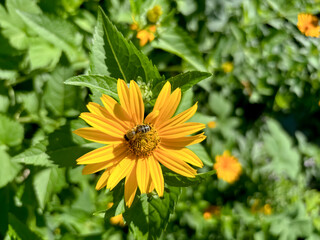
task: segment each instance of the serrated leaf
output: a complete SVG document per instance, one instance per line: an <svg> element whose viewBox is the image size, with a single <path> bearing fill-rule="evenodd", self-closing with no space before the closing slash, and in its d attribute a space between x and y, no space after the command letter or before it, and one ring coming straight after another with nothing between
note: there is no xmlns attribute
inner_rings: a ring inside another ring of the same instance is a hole
<svg viewBox="0 0 320 240"><path fill-rule="evenodd" d="M196 70L206 72L207 70L202 57L200 53L196 44L190 36L189 34L179 27L170 27L164 29L159 34L158 38L152 42L152 46L172 53L180 57L191 64Z"/></svg>
<svg viewBox="0 0 320 240"><path fill-rule="evenodd" d="M80 47L82 41L82 37L77 30L74 25L62 19L51 16L47 16L43 14L39 15L32 14L20 11L16 11L19 15L29 27L33 29L37 34L58 48L66 52L68 57L71 62L80 61L85 61L84 53Z"/></svg>
<svg viewBox="0 0 320 240"><path fill-rule="evenodd" d="M10 157L4 150L0 149L0 157L1 161L0 174L0 188L4 187L6 185L14 179L21 169L21 166L17 163L13 162L10 158Z"/></svg>
<svg viewBox="0 0 320 240"><path fill-rule="evenodd" d="M48 201L49 201L53 193L57 193L61 191L62 188L66 185L65 174L64 175L65 169L61 169L53 167L54 168L51 168L45 169L39 172L35 175L34 174L33 184L38 201L40 207L43 209Z"/></svg>
<svg viewBox="0 0 320 240"><path fill-rule="evenodd" d="M115 98L118 99L117 88L117 79L111 77L100 75L83 75L79 76L73 77L65 81L65 84L79 86L88 87L88 88L96 90L104 94L106 94Z"/></svg>
<svg viewBox="0 0 320 240"><path fill-rule="evenodd" d="M24 134L24 130L21 124L20 123L13 120L4 115L0 115L0 145L3 144L10 146L14 146L18 145L22 142Z"/></svg>
<svg viewBox="0 0 320 240"><path fill-rule="evenodd" d="M205 181L205 180L216 172L217 171L214 170L204 173L197 174L195 178L188 178L170 171L164 171L164 176L166 184L170 185L168 186L181 187L185 187L197 184L199 184L203 181Z"/></svg>
<svg viewBox="0 0 320 240"><path fill-rule="evenodd" d="M149 197L145 194L141 195L139 201L135 201L132 206L128 209L126 211L123 215L124 218L128 224L130 229L133 233L136 239L158 239L166 228L167 224L168 224L170 215L173 211L179 197L180 193L180 188L174 187L168 187L164 193L163 198L160 198L156 195Z"/></svg>
<svg viewBox="0 0 320 240"><path fill-rule="evenodd" d="M148 58L137 49L132 43L127 41L123 36L116 28L105 14L101 8L100 9L98 17L98 22L102 21L104 46L101 42L101 39L95 42L96 44L93 48L94 53L97 57L93 55L91 59L95 65L97 64L101 66L104 64L108 68L109 76L117 79L120 78L128 82L131 80L136 80L139 76L146 82L150 82L154 85L162 79L157 69ZM91 70L95 73L106 74L105 69L102 69L103 72L95 72L100 71L101 67L92 66ZM98 29L96 34L101 34L101 26L99 23L97 29L100 25L100 32Z"/></svg>
<svg viewBox="0 0 320 240"><path fill-rule="evenodd" d="M168 79L159 83L153 88L152 92L156 95L160 92L164 84L168 81L171 83L172 89L173 90L177 88L181 88L181 91L184 92L191 88L192 87L199 82L211 76L212 74L205 72L194 71L190 71L188 72L182 73Z"/></svg>
<svg viewBox="0 0 320 240"><path fill-rule="evenodd" d="M54 115L60 116L71 115L78 115L78 112L73 108L78 105L79 94L79 89L72 86L66 86L64 83L65 79L70 78L73 74L73 70L69 68L63 67L57 67L51 75L47 75L48 81L45 90L44 96L44 100L49 109L54 113ZM71 110L75 110L73 114Z"/></svg>
<svg viewBox="0 0 320 240"><path fill-rule="evenodd" d="M50 167L55 165L49 160L49 156L46 153L46 147L49 141L45 140L41 142L40 142L34 146L28 149L12 158L12 161L19 163L22 163L28 165L41 166Z"/></svg>

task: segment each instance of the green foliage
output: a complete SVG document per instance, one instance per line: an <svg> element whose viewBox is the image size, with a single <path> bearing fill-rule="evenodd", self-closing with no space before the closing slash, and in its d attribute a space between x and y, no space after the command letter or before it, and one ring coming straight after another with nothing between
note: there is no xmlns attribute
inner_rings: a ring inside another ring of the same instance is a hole
<svg viewBox="0 0 320 240"><path fill-rule="evenodd" d="M0 188L4 187L5 186L15 178L21 169L21 166L18 164L11 161L10 157L4 150L0 150L1 161L2 165L0 172L1 173L0 178Z"/></svg>
<svg viewBox="0 0 320 240"><path fill-rule="evenodd" d="M131 208L124 213L124 217L128 224L131 231L136 239L158 239L161 235L162 231L158 231L161 229L165 229L168 223L169 218L174 208L179 196L180 189L176 187L170 187L166 189L163 198L160 199L158 196L149 196L145 194L140 196L140 199L134 203Z"/></svg>
<svg viewBox="0 0 320 240"><path fill-rule="evenodd" d="M2 144L10 146L15 146L21 144L22 140L23 140L24 130L22 125L21 125L17 122L11 119L4 115L0 115L0 144Z"/></svg>
<svg viewBox="0 0 320 240"><path fill-rule="evenodd" d="M267 123L268 129L269 127L270 134L263 135L263 139L265 144L266 152L273 158L270 164L266 166L266 169L269 169L276 173L276 174L281 175L285 174L289 177L294 180L297 176L299 172L300 168L300 157L298 151L295 149L293 149L291 141L289 137L281 128L277 122L270 120Z"/></svg>
<svg viewBox="0 0 320 240"><path fill-rule="evenodd" d="M124 0L99 1L91 0L2 0L0 6L0 238L7 239L307 239L320 239L320 190L319 105L320 88L319 79L319 39L304 36L296 27L298 13L305 12L318 15L320 6L317 1L271 0L210 1ZM164 197L159 198L156 192L141 194L138 189L132 205L129 209L124 202L124 180L112 190L94 190L100 173L82 176L83 166L77 166L76 159L86 153L103 145L86 140L74 134L74 130L88 126L77 116L86 110L86 105L90 100L99 103L101 94L107 94L118 101L117 79L135 80L140 87L148 114L164 84L169 81L174 89L181 88L182 98L175 116L197 103L197 112L189 121L205 124L206 141L188 147L205 163L195 178L184 177L162 167L165 183ZM227 149L240 162L242 169L239 179L231 184L219 179L213 167L216 155L221 155ZM146 30L155 25L154 39L141 47L137 35L142 30ZM148 18L148 11L157 5L161 8L162 14L155 23ZM125 224L116 226L111 218L121 213Z"/></svg>
<svg viewBox="0 0 320 240"><path fill-rule="evenodd" d="M161 78L158 71L148 58L139 51L137 49L132 43L126 41L122 34L118 31L105 14L102 9L100 9L98 19L99 24L97 26L95 33L100 35L100 36L96 36L96 39L92 54L93 62L99 66L96 71L92 69L93 73L100 74L105 74L107 69L102 69L100 73L101 64L103 64L107 66L108 75L117 79L120 78L128 82L131 80L136 80L139 75L145 82L149 82L156 84ZM103 44L101 41L101 35L99 34L103 34ZM94 56L96 55L98 59Z"/></svg>

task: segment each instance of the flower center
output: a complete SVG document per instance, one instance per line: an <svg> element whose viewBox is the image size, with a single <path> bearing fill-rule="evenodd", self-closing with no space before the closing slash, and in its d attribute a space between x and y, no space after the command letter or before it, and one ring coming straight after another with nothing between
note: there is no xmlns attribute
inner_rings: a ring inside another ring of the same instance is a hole
<svg viewBox="0 0 320 240"><path fill-rule="evenodd" d="M136 156L141 157L148 157L157 146L160 141L160 139L155 129L151 126L147 124L143 124L145 125L138 125L132 129L127 132L124 136L128 143L129 148Z"/></svg>

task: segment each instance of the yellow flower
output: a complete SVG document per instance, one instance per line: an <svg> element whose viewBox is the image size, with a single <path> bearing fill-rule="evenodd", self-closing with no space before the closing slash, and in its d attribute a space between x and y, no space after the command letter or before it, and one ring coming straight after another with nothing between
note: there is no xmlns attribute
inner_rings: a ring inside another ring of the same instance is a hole
<svg viewBox="0 0 320 240"><path fill-rule="evenodd" d="M216 124L217 125L215 121L211 121L207 123L207 126L212 129L216 128Z"/></svg>
<svg viewBox="0 0 320 240"><path fill-rule="evenodd" d="M241 165L238 160L238 159L231 155L229 151L224 151L223 155L220 155L216 156L216 163L214 164L214 168L217 172L217 177L229 183L232 183L236 181L239 177L241 173L242 169Z"/></svg>
<svg viewBox="0 0 320 240"><path fill-rule="evenodd" d="M138 30L139 29L139 25L137 23L133 23L130 25L130 29L133 30Z"/></svg>
<svg viewBox="0 0 320 240"><path fill-rule="evenodd" d="M147 17L149 21L149 22L154 23L156 23L159 19L162 14L162 11L161 6L157 5L154 6L154 7L147 12Z"/></svg>
<svg viewBox="0 0 320 240"><path fill-rule="evenodd" d="M203 214L204 219L206 219L206 220L211 218L213 216L211 215L219 216L221 211L221 208L218 206L212 205L208 207Z"/></svg>
<svg viewBox="0 0 320 240"><path fill-rule="evenodd" d="M118 225L122 227L125 226L125 225L122 214L120 214L116 216L110 218L110 223L113 225ZM113 202L109 202L111 203L108 203L108 207L107 207L108 209L112 207L113 206Z"/></svg>
<svg viewBox="0 0 320 240"><path fill-rule="evenodd" d="M233 68L233 63L231 62L226 62L222 64L222 68L225 73L229 73L232 72Z"/></svg>
<svg viewBox="0 0 320 240"><path fill-rule="evenodd" d="M271 215L272 211L272 209L270 205L271 204L265 204L263 207L263 213L266 215Z"/></svg>
<svg viewBox="0 0 320 240"><path fill-rule="evenodd" d="M168 81L162 89L157 99L152 112L144 119L145 110L141 92L136 82L132 80L129 89L125 81L118 79L117 87L120 103L107 95L100 97L104 107L96 103L90 102L87 106L90 112L82 113L80 117L92 126L75 130L74 133L89 140L108 145L92 151L77 159L77 164L86 164L83 170L83 174L90 174L105 170L96 184L96 190L106 187L111 190L125 177L125 191L124 196L126 204L129 208L134 199L138 186L141 193L150 193L155 189L160 197L164 194L164 180L160 163L169 169L181 175L193 178L197 172L189 164L199 167L203 166L202 161L190 150L184 147L203 141L206 137L203 133L192 136L187 136L205 128L204 124L199 123L185 122L194 115L197 109L197 104L172 118L181 100L181 89L177 88L171 94L171 86Z"/></svg>
<svg viewBox="0 0 320 240"><path fill-rule="evenodd" d="M298 21L297 26L300 31L306 36L315 37L319 37L320 33L320 27L318 24L318 19L316 16L309 14L304 13L300 13L298 16Z"/></svg>
<svg viewBox="0 0 320 240"><path fill-rule="evenodd" d="M153 25L151 26L146 29L145 29L138 31L137 36L136 36L139 40L140 38L140 43L139 41L140 46L144 46L149 40L149 42L153 41L155 37L154 34L156 31L156 27L157 26Z"/></svg>

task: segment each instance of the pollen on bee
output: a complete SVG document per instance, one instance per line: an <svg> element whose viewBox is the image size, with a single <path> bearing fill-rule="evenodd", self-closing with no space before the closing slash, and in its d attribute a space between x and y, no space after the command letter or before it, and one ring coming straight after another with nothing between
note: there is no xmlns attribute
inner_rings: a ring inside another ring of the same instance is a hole
<svg viewBox="0 0 320 240"><path fill-rule="evenodd" d="M130 150L137 156L142 157L146 157L150 155L160 142L160 139L155 128L150 125L137 125L136 127L128 131L126 135L125 134L125 139L126 139Z"/></svg>

